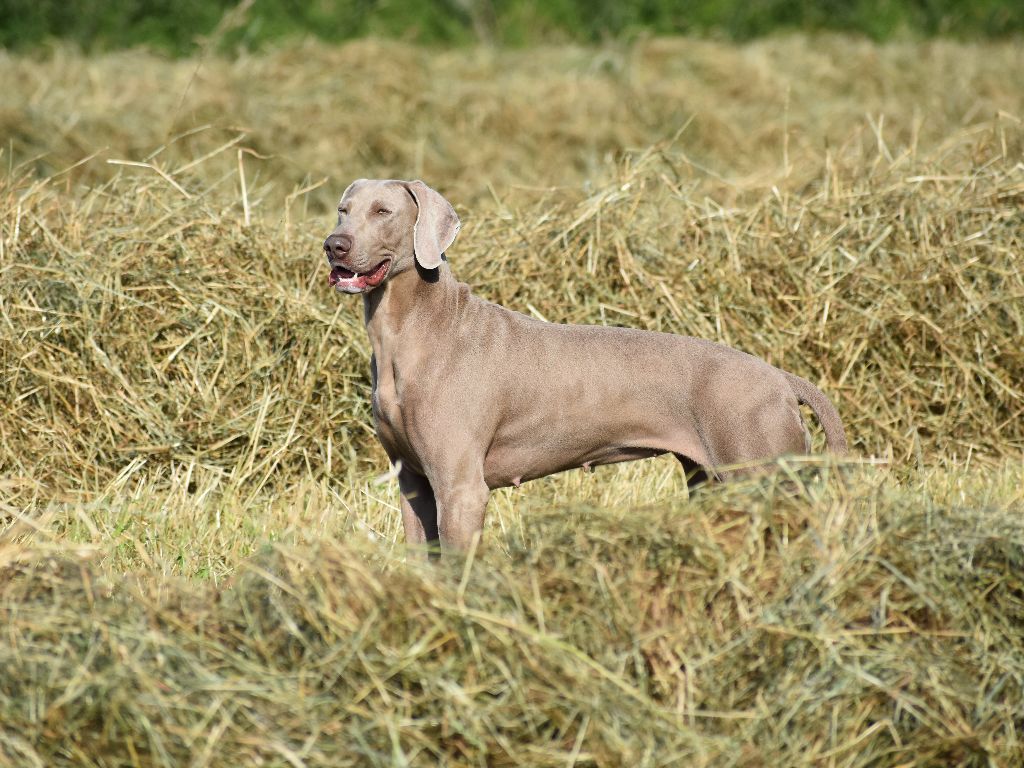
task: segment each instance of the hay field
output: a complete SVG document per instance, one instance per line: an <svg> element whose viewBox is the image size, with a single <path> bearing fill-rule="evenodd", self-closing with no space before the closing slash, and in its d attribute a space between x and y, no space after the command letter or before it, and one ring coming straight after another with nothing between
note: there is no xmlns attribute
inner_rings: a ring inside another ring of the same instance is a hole
<svg viewBox="0 0 1024 768"><path fill-rule="evenodd" d="M63 47L35 57L0 54L0 666L0 766L652 765L1019 765L1024 758L1024 261L1024 46L936 42L874 44L841 37L784 37L742 45L659 39L609 47L440 51L368 40L335 48L309 43L231 59L169 60L139 51L88 58ZM470 560L423 567L404 563L394 485L370 424L368 354L359 302L330 293L320 252L338 194L354 176L422 177L452 199L465 224L448 261L480 295L549 320L629 325L716 338L819 382L842 412L856 456L844 470L819 462L785 461L777 476L688 496L674 461L657 460L564 474L492 496L485 549Z"/></svg>

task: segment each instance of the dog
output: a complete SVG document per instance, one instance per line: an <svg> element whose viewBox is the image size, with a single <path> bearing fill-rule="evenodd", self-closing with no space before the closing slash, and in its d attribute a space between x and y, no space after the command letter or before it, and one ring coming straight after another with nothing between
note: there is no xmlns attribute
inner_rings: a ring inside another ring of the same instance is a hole
<svg viewBox="0 0 1024 768"><path fill-rule="evenodd" d="M365 325L371 346L372 410L379 440L398 471L404 529L409 544L439 544L442 550L467 550L481 534L489 491L568 470L674 453L694 479L725 478L769 464L782 455L809 453L810 439L798 406L808 404L823 427L829 452L841 456L848 450L840 415L825 395L808 381L743 352L703 339L627 328L547 323L483 300L454 278L444 255L462 226L450 202L422 181L360 180L347 187L338 206L337 226L324 242L332 286L339 292L363 295Z"/></svg>

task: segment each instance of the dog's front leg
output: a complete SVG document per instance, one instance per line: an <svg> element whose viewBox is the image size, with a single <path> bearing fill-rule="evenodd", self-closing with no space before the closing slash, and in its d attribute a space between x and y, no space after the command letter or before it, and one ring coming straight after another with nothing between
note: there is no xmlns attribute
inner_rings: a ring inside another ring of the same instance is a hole
<svg viewBox="0 0 1024 768"><path fill-rule="evenodd" d="M489 495L489 489L484 479L482 465L472 463L459 469L441 473L432 479L437 505L438 532L442 549L466 552L482 534L486 507Z"/></svg>
<svg viewBox="0 0 1024 768"><path fill-rule="evenodd" d="M411 547L418 547L422 554L426 554L430 546L436 547L439 541L438 524L438 515L434 492L427 478L403 466L398 475L403 523L407 545Z"/></svg>

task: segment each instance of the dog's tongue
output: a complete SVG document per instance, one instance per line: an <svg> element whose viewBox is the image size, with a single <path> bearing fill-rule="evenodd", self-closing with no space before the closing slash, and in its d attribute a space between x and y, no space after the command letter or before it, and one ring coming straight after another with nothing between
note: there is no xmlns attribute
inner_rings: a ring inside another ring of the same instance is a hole
<svg viewBox="0 0 1024 768"><path fill-rule="evenodd" d="M329 283L331 287L336 287L339 283L351 281L358 277L355 272L339 267L332 267L329 277Z"/></svg>
<svg viewBox="0 0 1024 768"><path fill-rule="evenodd" d="M366 275L360 275L349 270L339 267L333 267L329 277L329 283L331 287L347 292L352 293L361 292L367 288L367 284Z"/></svg>
<svg viewBox="0 0 1024 768"><path fill-rule="evenodd" d="M329 283L331 287L348 292L360 292L378 285L383 280L389 265L389 260L384 260L369 273L360 274L341 267L332 267L329 277Z"/></svg>
<svg viewBox="0 0 1024 768"><path fill-rule="evenodd" d="M372 287L377 286L383 279L388 269L390 261L384 260L379 264L368 274L361 276L365 278L367 284Z"/></svg>

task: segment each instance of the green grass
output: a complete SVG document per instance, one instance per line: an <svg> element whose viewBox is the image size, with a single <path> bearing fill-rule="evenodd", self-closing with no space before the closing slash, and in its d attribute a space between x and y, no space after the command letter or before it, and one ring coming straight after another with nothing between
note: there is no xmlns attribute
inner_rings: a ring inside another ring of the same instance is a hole
<svg viewBox="0 0 1024 768"><path fill-rule="evenodd" d="M741 45L661 39L593 48L439 51L367 40L338 49L307 43L237 59L169 60L136 51L90 57L59 47L48 57L0 57L6 96L0 120L0 592L0 764L49 766L422 765L1014 765L1021 762L1024 619L1024 352L1024 218L1024 96L1015 44L897 43L794 37ZM448 256L454 272L485 297L549 320L629 325L719 339L813 379L837 402L854 448L849 465L789 460L774 475L688 495L676 461L665 458L560 475L492 494L483 550L428 566L405 561L395 487L369 421L368 349L359 304L329 292L320 249L339 192L355 176L423 177L453 200L465 225Z"/></svg>

